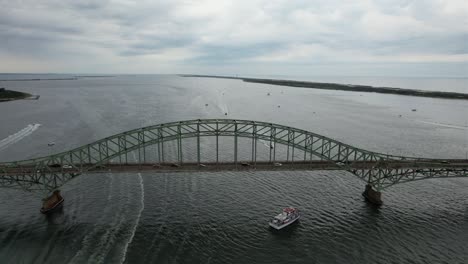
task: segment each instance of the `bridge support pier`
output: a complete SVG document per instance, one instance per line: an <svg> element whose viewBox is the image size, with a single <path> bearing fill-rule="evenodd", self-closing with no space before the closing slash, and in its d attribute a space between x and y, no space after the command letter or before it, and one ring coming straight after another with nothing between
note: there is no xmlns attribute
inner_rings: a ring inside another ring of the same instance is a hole
<svg viewBox="0 0 468 264"><path fill-rule="evenodd" d="M62 208L63 202L64 200L60 193L60 190L55 190L51 195L43 199L43 204L40 210L42 214L47 214L56 210L57 209Z"/></svg>
<svg viewBox="0 0 468 264"><path fill-rule="evenodd" d="M370 184L367 184L363 193L362 194L368 202L379 206L383 204L383 202L381 199L381 192L374 190Z"/></svg>

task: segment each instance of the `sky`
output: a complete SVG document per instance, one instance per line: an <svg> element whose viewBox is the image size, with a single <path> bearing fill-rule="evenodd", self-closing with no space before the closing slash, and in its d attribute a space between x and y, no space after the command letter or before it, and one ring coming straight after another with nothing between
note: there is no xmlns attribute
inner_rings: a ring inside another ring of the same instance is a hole
<svg viewBox="0 0 468 264"><path fill-rule="evenodd" d="M373 76L431 76L468 77L468 0L348 0L231 0L167 0L150 1L104 0L0 0L0 73L71 73L110 74L139 73L160 74L183 73L227 75L280 75L295 76L318 75Z"/></svg>

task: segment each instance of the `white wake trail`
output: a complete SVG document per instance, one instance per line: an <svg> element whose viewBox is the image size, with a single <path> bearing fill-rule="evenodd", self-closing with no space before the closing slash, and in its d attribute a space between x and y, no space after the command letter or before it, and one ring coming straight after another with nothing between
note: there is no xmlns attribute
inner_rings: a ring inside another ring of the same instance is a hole
<svg viewBox="0 0 468 264"><path fill-rule="evenodd" d="M229 111L227 104L226 104L224 99L225 91L218 91L217 97L217 105L219 109L220 109L222 113L228 113Z"/></svg>
<svg viewBox="0 0 468 264"><path fill-rule="evenodd" d="M273 148L275 147L275 143L273 142L272 141L270 146L270 143L264 140L260 139L259 141L266 147L270 148L274 147Z"/></svg>
<svg viewBox="0 0 468 264"><path fill-rule="evenodd" d="M142 173L138 173L140 183L141 195L140 204L141 202L141 207L138 214L132 233L129 240L126 244L123 251L123 257L121 263L124 263L126 259L127 255L128 248L129 246L132 242L136 232L137 228L139 224L142 213L144 209L144 189L143 180L141 174ZM136 156L134 152L132 152L132 154L136 162Z"/></svg>
<svg viewBox="0 0 468 264"><path fill-rule="evenodd" d="M4 139L0 141L0 151L19 141L25 137L31 134L41 126L40 124L29 124L28 126L22 129L16 133L12 135L11 135Z"/></svg>
<svg viewBox="0 0 468 264"><path fill-rule="evenodd" d="M450 128L464 130L468 130L468 127L459 125L448 124L435 122L421 120L406 118L409 120L410 120L421 123L428 124L436 126Z"/></svg>
<svg viewBox="0 0 468 264"><path fill-rule="evenodd" d="M96 240L96 237L100 230L100 225L98 224L99 220L103 219L103 218L105 214L101 214L101 216L95 224L93 229L88 233L85 236L82 240L82 248L76 252L76 253L73 257L68 263L77 263L84 262L84 260L81 260L85 255L89 251L93 244L92 243L95 238ZM106 204L110 204L111 201L113 197L112 191L114 184L114 178L112 174L109 174L110 181L108 185L109 187L109 191ZM108 213L107 212L107 206L104 212Z"/></svg>
<svg viewBox="0 0 468 264"><path fill-rule="evenodd" d="M144 187L143 180L141 174L142 173L138 173L140 183L141 193L141 198L140 203L141 201L141 207L138 214L132 233L129 240L125 246L123 252L123 258L121 262L122 263L124 263L126 259L128 247L132 242L136 232L137 228L139 224L142 213L144 209Z"/></svg>

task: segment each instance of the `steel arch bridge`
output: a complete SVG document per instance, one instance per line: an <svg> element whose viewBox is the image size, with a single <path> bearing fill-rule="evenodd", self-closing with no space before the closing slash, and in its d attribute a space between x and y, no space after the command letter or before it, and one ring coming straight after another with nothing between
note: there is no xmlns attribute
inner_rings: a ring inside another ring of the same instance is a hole
<svg viewBox="0 0 468 264"><path fill-rule="evenodd" d="M419 180L435 178L468 177L468 160L448 160L395 156L364 150L315 133L296 128L270 123L245 120L219 119L201 119L167 123L145 127L120 133L68 151L48 156L26 160L0 163L0 187L17 188L28 190L53 191L80 174L93 172L149 170L156 172L233 170L300 170L335 169L348 171L364 181L375 190L380 191L395 184ZM206 137L215 138L215 146L212 152L215 158L212 162L201 158L201 139ZM233 139L233 160L220 160L220 139L226 137ZM183 159L183 142L190 138L196 141L196 160L192 162ZM239 157L239 141L247 137L249 152L248 159ZM176 158L168 159L166 142L175 142ZM260 160L259 149L259 141L268 147L266 158ZM282 153L285 159L278 159L279 151L277 145L284 145ZM136 162L129 162L128 154L133 152ZM149 159L148 149L153 147L153 160Z"/></svg>

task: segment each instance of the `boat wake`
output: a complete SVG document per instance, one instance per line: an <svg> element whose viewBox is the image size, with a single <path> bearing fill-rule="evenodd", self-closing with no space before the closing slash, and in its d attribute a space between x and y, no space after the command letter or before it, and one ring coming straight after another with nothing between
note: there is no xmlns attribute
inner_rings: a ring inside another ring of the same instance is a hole
<svg viewBox="0 0 468 264"><path fill-rule="evenodd" d="M266 147L269 148L273 148L275 147L275 143L273 142L270 144L271 143L264 140L260 139L259 141Z"/></svg>
<svg viewBox="0 0 468 264"><path fill-rule="evenodd" d="M82 246L76 253L68 263L84 263L87 255L90 255L91 250L95 248L94 241L98 239L100 235L101 229L102 228L100 223L106 222L105 216L111 212L111 207L106 207L98 219L97 219L93 229L85 235L81 242ZM112 191L114 187L114 175L110 174L106 176L108 176L110 180L106 185L108 186L108 192L106 204L111 204L113 197Z"/></svg>
<svg viewBox="0 0 468 264"><path fill-rule="evenodd" d="M22 129L16 133L12 135L11 135L4 139L0 141L0 151L19 141L27 136L31 134L41 126L40 124L29 124L28 126Z"/></svg>
<svg viewBox="0 0 468 264"><path fill-rule="evenodd" d="M224 113L229 113L229 110L227 104L225 102L224 97L225 91L218 91L217 97L218 97L217 101L218 101L217 105L221 112Z"/></svg>
<svg viewBox="0 0 468 264"><path fill-rule="evenodd" d="M139 209L139 214L132 212L137 209L133 205L135 203L131 188L132 184L132 177L110 174L110 181L104 209L102 213L102 217L96 220L94 227L81 241L82 247L73 257L69 263L89 263L87 262L100 263L106 262L113 263L123 263L126 257L128 246L132 241L139 223L143 208L144 203L143 180L139 173L139 186L142 190L140 200L142 205ZM137 160L134 152L131 152L135 161ZM134 221L135 224L131 228L129 223ZM134 215L137 215L136 220L132 219Z"/></svg>
<svg viewBox="0 0 468 264"><path fill-rule="evenodd" d="M467 126L463 126L457 125L447 124L435 122L426 121L414 119L408 119L410 120L421 123L428 124L440 127L453 128L453 129L468 130L468 128Z"/></svg>
<svg viewBox="0 0 468 264"><path fill-rule="evenodd" d="M140 203L141 201L141 206L137 217L135 223L132 233L129 240L128 241L125 246L123 252L123 257L121 263L124 263L126 259L127 255L128 246L132 243L134 237L138 226L140 221L141 216L144 209L144 188L143 179L141 175L141 173L138 173L141 191L141 198Z"/></svg>

